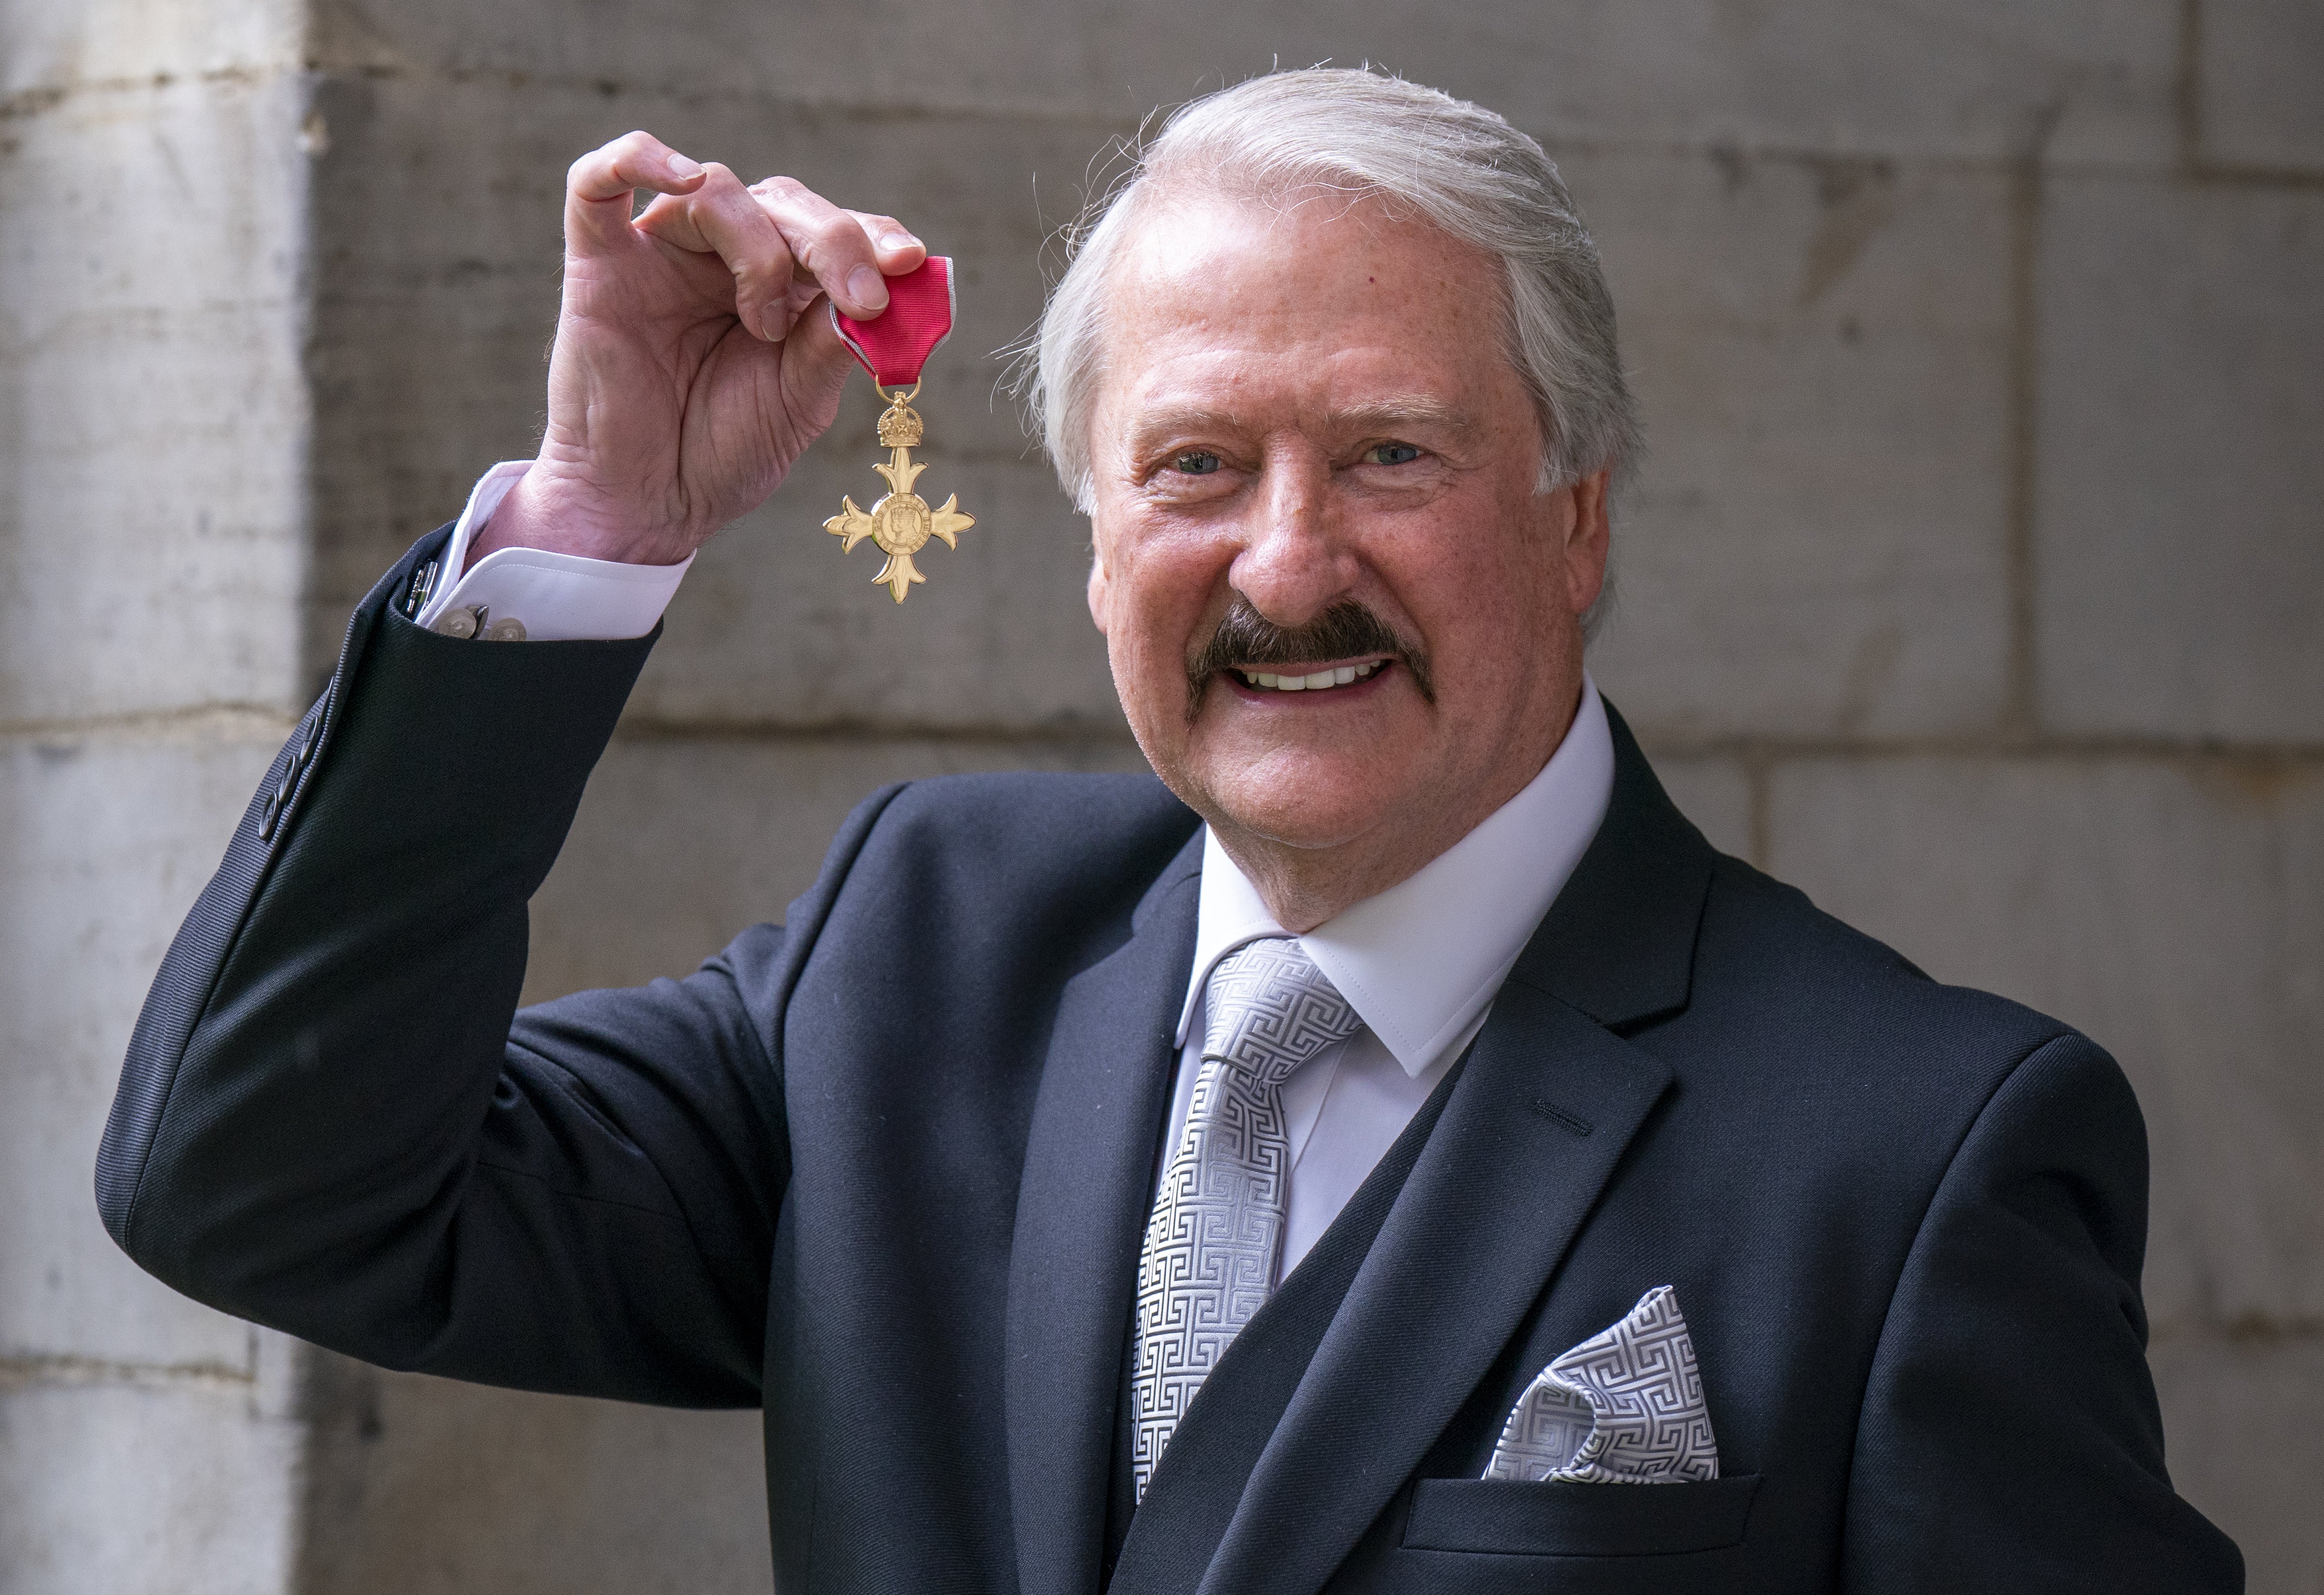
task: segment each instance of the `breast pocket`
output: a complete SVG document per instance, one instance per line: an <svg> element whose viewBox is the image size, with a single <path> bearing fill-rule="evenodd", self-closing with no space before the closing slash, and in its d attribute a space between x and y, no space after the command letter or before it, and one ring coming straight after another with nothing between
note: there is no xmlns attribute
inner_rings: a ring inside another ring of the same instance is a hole
<svg viewBox="0 0 2324 1595"><path fill-rule="evenodd" d="M1416 1481L1400 1545L1406 1550L1473 1553L1485 1554L1601 1557L1658 1555L1720 1550L1742 1544L1761 1476L1745 1475L1702 1482L1638 1484L1599 1484L1430 1479Z"/></svg>

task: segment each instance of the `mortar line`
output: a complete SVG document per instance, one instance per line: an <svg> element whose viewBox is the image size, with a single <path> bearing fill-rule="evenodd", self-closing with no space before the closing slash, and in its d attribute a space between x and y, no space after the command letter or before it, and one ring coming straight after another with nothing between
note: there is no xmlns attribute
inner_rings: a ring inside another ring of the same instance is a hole
<svg viewBox="0 0 2324 1595"><path fill-rule="evenodd" d="M2202 152L2203 134L2200 71L2202 32L2200 0L2180 0L2174 83L2174 108L2181 168L2190 175L2203 166Z"/></svg>
<svg viewBox="0 0 2324 1595"><path fill-rule="evenodd" d="M162 71L143 76L93 79L69 79L61 83L32 84L0 99L0 121L25 119L53 109L71 99L87 96L131 93L173 88L181 83L252 87L285 77L303 75L308 69L301 63L288 60L262 65L240 64L181 74Z"/></svg>
<svg viewBox="0 0 2324 1595"><path fill-rule="evenodd" d="M1652 757L1734 759L1746 763L1839 759L1976 759L2024 762L2135 762L2292 765L2324 764L2324 742L2247 742L2221 738L2172 738L2126 734L2026 738L1965 736L1756 735L1661 736L1641 732L1640 745Z"/></svg>
<svg viewBox="0 0 2324 1595"><path fill-rule="evenodd" d="M2289 192L2304 192L2324 189L2324 172L2206 159L2188 166L2179 177L2182 184L2199 189L2218 188Z"/></svg>
<svg viewBox="0 0 2324 1595"><path fill-rule="evenodd" d="M1750 849L1750 862L1764 872L1774 872L1772 854L1774 817L1772 811L1773 761L1762 754L1748 755L1744 761L1748 788L1748 844Z"/></svg>
<svg viewBox="0 0 2324 1595"><path fill-rule="evenodd" d="M0 1391L97 1387L145 1388L223 1386L240 1389L255 1384L255 1370L214 1360L177 1363L152 1363L103 1359L74 1354L34 1354L0 1358Z"/></svg>
<svg viewBox="0 0 2324 1595"><path fill-rule="evenodd" d="M2228 1316L2200 1314L2155 1319L2150 1325L2150 1340L2155 1343L2224 1342L2249 1346L2282 1345L2324 1340L2324 1317L2303 1315L2279 1316L2262 1311L2250 1311Z"/></svg>
<svg viewBox="0 0 2324 1595"><path fill-rule="evenodd" d="M956 743L1021 743L1113 749L1137 746L1126 725L1036 726L1019 729L836 718L828 721L799 722L734 718L696 719L641 715L625 717L617 724L613 740L643 742L674 741L865 743L914 742Z"/></svg>
<svg viewBox="0 0 2324 1595"><path fill-rule="evenodd" d="M244 702L224 702L190 705L178 709L127 711L106 715L0 720L0 741L47 742L145 735L181 735L189 731L208 729L233 734L279 739L289 735L300 717L276 707Z"/></svg>
<svg viewBox="0 0 2324 1595"><path fill-rule="evenodd" d="M2037 546L2040 376L2040 269L2045 192L2043 167L2046 147L2062 113L2062 105L2053 104L2039 112L2022 152L2010 166L2008 199L2009 227L2008 295L2010 329L2006 375L2006 484L2005 544L2008 587L2007 640L2002 721L2006 729L2022 735L2033 735L2038 725Z"/></svg>

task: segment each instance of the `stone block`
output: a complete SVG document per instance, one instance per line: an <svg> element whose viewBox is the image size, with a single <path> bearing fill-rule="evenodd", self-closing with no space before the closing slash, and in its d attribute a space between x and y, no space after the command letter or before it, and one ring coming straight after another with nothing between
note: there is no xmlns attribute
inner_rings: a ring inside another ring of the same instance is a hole
<svg viewBox="0 0 2324 1595"><path fill-rule="evenodd" d="M8 122L0 143L0 207L13 220L0 235L0 721L24 723L224 705L288 707L295 696L296 600L301 579L307 404L300 372L301 88L295 78L177 83L141 92L71 97L52 110Z"/></svg>
<svg viewBox="0 0 2324 1595"><path fill-rule="evenodd" d="M2072 733L2318 743L2324 730L2324 190L2074 177L2056 180L2049 193L2041 271L2042 381L2036 533L2039 708L2045 725Z"/></svg>
<svg viewBox="0 0 2324 1595"><path fill-rule="evenodd" d="M2200 156L2205 162L2273 172L2316 174L2324 169L2324 14L2310 0L2203 0L2198 14Z"/></svg>
<svg viewBox="0 0 2324 1595"><path fill-rule="evenodd" d="M2177 1490L2236 1541L2246 1560L2249 1590L2255 1595L2307 1595L2324 1587L2324 1541L2315 1533L2316 1479L2324 1476L2324 1336L2311 1321L2304 1332L2260 1332L2223 1340L2206 1337L2157 1339L2149 1351L2168 1439L2168 1462Z"/></svg>
<svg viewBox="0 0 2324 1595"><path fill-rule="evenodd" d="M0 738L0 1083L9 1105L0 1125L0 1358L56 1359L197 1374L246 1373L251 1360L249 1326L183 1298L139 1270L104 1233L91 1192L96 1153L131 1028L169 940L210 874L285 728L261 722L182 727L179 740Z"/></svg>
<svg viewBox="0 0 2324 1595"><path fill-rule="evenodd" d="M2313 1323L2324 1318L2324 1076L2317 1040L2324 1032L2324 767L2200 759L1812 759L1777 764L1770 782L1771 868L1842 918L1889 942L1939 979L1999 991L2079 1027L2116 1055L2131 1078L2145 1112L2153 1157L2153 1210L2145 1293L2159 1334L2184 1334L2206 1325Z"/></svg>
<svg viewBox="0 0 2324 1595"><path fill-rule="evenodd" d="M0 1581L14 1595L290 1595L297 1531L294 1481L304 1424L257 1412L248 1388L228 1381L187 1379L148 1385L94 1383L0 1384Z"/></svg>
<svg viewBox="0 0 2324 1595"><path fill-rule="evenodd" d="M889 782L987 770L1138 771L1147 766L1129 741L1005 741L964 738L921 740L626 736L618 738L594 776L560 859L534 900L527 1001L586 987L637 984L658 975L684 975L752 923L781 919L788 901L812 883L831 839L853 806Z"/></svg>
<svg viewBox="0 0 2324 1595"><path fill-rule="evenodd" d="M1883 162L1590 152L1563 165L1600 240L1647 432L1640 477L1616 513L1618 606L1592 667L1642 735L1670 744L1749 734L1796 737L1956 734L1991 725L2004 705L2008 610L2006 197L1999 177Z"/></svg>
<svg viewBox="0 0 2324 1595"><path fill-rule="evenodd" d="M299 1595L762 1595L772 1589L760 1417L757 1412L685 1412L502 1390L368 1369L333 1359L337 1396L317 1408Z"/></svg>
<svg viewBox="0 0 2324 1595"><path fill-rule="evenodd" d="M286 0L261 0L230 5L188 6L180 0L110 0L105 5L51 5L34 0L11 0L0 8L0 102L30 110L42 109L72 94L118 95L190 77L221 77L300 69L302 8Z"/></svg>
<svg viewBox="0 0 2324 1595"><path fill-rule="evenodd" d="M540 0L476 14L442 1L384 12L335 0L318 8L318 57L337 68L601 86L609 97L643 91L714 98L758 95L828 106L1136 121L1154 108L1284 64L1372 62L1489 105L1541 134L1655 146L1720 143L1987 160L2031 143L2049 121L2056 148L2077 158L2158 161L2170 156L2179 12L2169 0L2026 7L1984 0L1933 11L1900 11L1821 0L1775 6L1680 0L1614 7L1495 0L1451 11L1406 0L1293 0L1262 8L1215 4L1174 11L1162 46L1151 10L1120 1L974 0L934 15L902 0L870 0L839 30L804 5L738 9L699 0L651 13L595 7L586 28Z"/></svg>

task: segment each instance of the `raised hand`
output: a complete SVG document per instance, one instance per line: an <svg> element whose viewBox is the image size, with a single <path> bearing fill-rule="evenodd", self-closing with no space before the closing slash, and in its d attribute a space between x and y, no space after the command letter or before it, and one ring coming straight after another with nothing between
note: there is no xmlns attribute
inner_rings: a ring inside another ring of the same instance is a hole
<svg viewBox="0 0 2324 1595"><path fill-rule="evenodd" d="M471 543L470 561L500 547L528 546L630 563L669 564L685 558L719 529L764 502L802 451L831 424L851 359L825 315L807 313L826 296L855 318L875 317L889 302L883 278L917 268L926 248L893 218L840 208L788 177L745 185L724 165L701 165L636 131L577 161L568 172L563 298L549 373L547 427L534 467ZM634 190L658 196L632 220Z"/></svg>

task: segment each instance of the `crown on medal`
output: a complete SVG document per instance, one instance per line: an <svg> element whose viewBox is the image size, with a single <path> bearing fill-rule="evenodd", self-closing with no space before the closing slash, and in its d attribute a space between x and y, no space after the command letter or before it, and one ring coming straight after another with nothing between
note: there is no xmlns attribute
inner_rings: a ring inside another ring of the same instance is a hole
<svg viewBox="0 0 2324 1595"><path fill-rule="evenodd" d="M922 444L924 434L923 419L908 404L909 393L899 389L890 398L890 407L880 418L877 429L880 445L889 447L917 447Z"/></svg>

